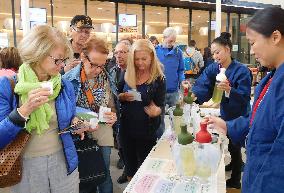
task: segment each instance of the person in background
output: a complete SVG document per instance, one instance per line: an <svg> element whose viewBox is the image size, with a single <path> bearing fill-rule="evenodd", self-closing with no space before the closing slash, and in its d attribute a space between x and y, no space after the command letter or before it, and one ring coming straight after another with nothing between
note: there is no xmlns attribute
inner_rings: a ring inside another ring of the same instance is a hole
<svg viewBox="0 0 284 193"><path fill-rule="evenodd" d="M66 64L66 66L62 69L61 73L62 75L76 66L81 63L80 56L83 46L88 38L89 38L92 31L93 30L92 21L90 17L85 15L77 15L72 18L70 26L70 32L71 40L70 40L73 52L74 53L72 58L70 58L70 62Z"/></svg>
<svg viewBox="0 0 284 193"><path fill-rule="evenodd" d="M108 124L99 124L99 128L92 133L92 137L96 140L101 147L103 156L107 170L106 180L98 186L99 193L113 193L113 186L110 174L110 160L111 148L114 144L112 125L116 122L117 119L115 111L115 106L112 94L117 92L111 89L114 88L109 76L105 69L106 60L109 52L105 41L94 36L91 36L85 43L82 48L81 59L82 57L82 62L74 68L67 72L62 78L69 80L73 84L77 101L76 102L77 106L90 110L98 114L101 106L110 107L112 112L104 113ZM80 187L80 192L92 192L97 190L90 182L90 186Z"/></svg>
<svg viewBox="0 0 284 193"><path fill-rule="evenodd" d="M201 69L201 74L203 70L211 64L215 62L214 61L212 57L211 50L211 48L210 47L206 47L205 46L204 51L203 57L204 65L203 69Z"/></svg>
<svg viewBox="0 0 284 193"><path fill-rule="evenodd" d="M193 70L196 74L195 78L199 78L198 77L200 74L201 70L204 66L204 63L202 55L198 49L197 51L196 44L195 40L190 40L188 47L186 48L186 52L185 52L188 58L189 56L192 60L194 65L194 70Z"/></svg>
<svg viewBox="0 0 284 193"><path fill-rule="evenodd" d="M216 76L220 70L220 66L226 69L225 74L227 79L218 84L218 88L224 91L220 106L220 112L222 119L228 121L248 114L250 110L250 96L252 79L250 70L243 64L231 58L232 44L230 39L231 35L224 31L219 38L214 39L211 45L211 52L216 62L207 67L196 81L192 88L192 96L197 98L197 102L201 104L208 101L212 98L214 88L216 80ZM235 188L240 189L241 171L242 166L241 147L233 144L230 138L229 147L229 151L231 155L231 163L225 168L228 170L232 170L231 178L226 182L227 188Z"/></svg>
<svg viewBox="0 0 284 193"><path fill-rule="evenodd" d="M119 42L128 44L130 47L134 42L134 41L131 37L127 36L125 36L121 38Z"/></svg>
<svg viewBox="0 0 284 193"><path fill-rule="evenodd" d="M178 101L179 97L179 89L181 84L184 79L184 63L182 50L181 50L175 45L177 34L176 30L172 27L167 27L163 32L163 43L155 47L157 56L161 63L163 64L166 81L166 93L165 104L170 107L175 106ZM165 129L164 116L162 113L162 119L160 127L157 131L157 138L160 138L164 132Z"/></svg>
<svg viewBox="0 0 284 193"><path fill-rule="evenodd" d="M150 36L149 40L150 40L154 47L156 47L158 44L159 46L159 42L156 36Z"/></svg>
<svg viewBox="0 0 284 193"><path fill-rule="evenodd" d="M108 71L112 80L116 86L116 90L117 90L120 80L124 79L124 75L126 70L128 54L131 46L126 41L122 41L117 44L114 51L114 56L116 60L116 65L111 67ZM117 168L119 169L123 169L124 165L123 153L122 148L119 141L119 130L120 122L119 124L120 110L120 104L118 98L114 96L116 107L116 109L118 120L114 125L115 137L116 139L119 152L118 155L119 155L119 159L117 163ZM122 174L118 179L117 182L120 184L127 182L127 177L125 173L125 168Z"/></svg>
<svg viewBox="0 0 284 193"><path fill-rule="evenodd" d="M242 179L242 193L282 193L284 188L284 175L283 171L284 159L284 105L284 49L284 10L276 6L259 10L251 19L247 25L246 36L251 47L250 53L254 55L257 61L263 66L273 70L271 73L267 74L258 85L255 91L255 95L251 113L247 116L243 116L233 120L229 121L215 117L210 117L207 123L211 124L222 133L228 134L234 143L246 147L246 162Z"/></svg>
<svg viewBox="0 0 284 193"><path fill-rule="evenodd" d="M163 39L164 37L163 43L158 45L156 48L157 57L164 66L166 81L166 104L170 106L174 106L177 102L179 97L179 93L178 93L181 82L184 80L184 67L183 54L181 50L175 45L177 34L176 30L172 27L167 27L163 32Z"/></svg>
<svg viewBox="0 0 284 193"><path fill-rule="evenodd" d="M17 48L13 47L6 47L8 48L3 48L0 52L0 76L11 76L15 75L19 68L19 67L22 63L22 61Z"/></svg>
<svg viewBox="0 0 284 193"><path fill-rule="evenodd" d="M132 178L151 150L156 143L156 131L160 124L162 112L164 108L165 100L166 87L164 75L162 71L162 67L156 55L154 46L152 44L149 40L142 39L138 40L132 45L127 62L127 67L124 79L119 85L119 95L118 95L121 105L120 128L119 134L125 163L126 174L129 180Z"/></svg>
<svg viewBox="0 0 284 193"><path fill-rule="evenodd" d="M78 121L75 115L75 99L74 90L71 83L61 79L60 70L64 65L64 62L70 57L71 53L70 45L64 34L55 28L45 25L40 25L32 29L22 40L19 45L19 52L24 63L20 67L15 82L14 93L8 77L0 77L0 150L14 140L17 135L20 131L25 131L31 134L30 138L23 151L22 174L21 182L11 187L12 193L21 193L25 192L30 193L43 192L66 193L79 193L79 176L77 168L78 163L78 159L71 132L58 133ZM42 88L42 83L47 81L52 83L52 91L48 88ZM83 137L83 133L86 129L85 128L74 131Z"/></svg>

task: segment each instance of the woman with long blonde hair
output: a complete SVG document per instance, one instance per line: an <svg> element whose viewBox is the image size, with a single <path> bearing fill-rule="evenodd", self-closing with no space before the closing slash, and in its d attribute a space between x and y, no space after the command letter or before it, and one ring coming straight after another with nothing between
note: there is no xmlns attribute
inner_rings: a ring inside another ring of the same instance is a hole
<svg viewBox="0 0 284 193"><path fill-rule="evenodd" d="M149 40L137 40L132 46L127 62L127 70L124 79L120 84L118 89L119 93L119 99L121 102L121 118L120 137L122 148L125 158L126 173L129 180L133 177L137 170L144 160L156 142L156 131L160 125L162 112L164 108L165 96L166 88L164 75L162 69L162 65L159 61L156 55L155 49Z"/></svg>

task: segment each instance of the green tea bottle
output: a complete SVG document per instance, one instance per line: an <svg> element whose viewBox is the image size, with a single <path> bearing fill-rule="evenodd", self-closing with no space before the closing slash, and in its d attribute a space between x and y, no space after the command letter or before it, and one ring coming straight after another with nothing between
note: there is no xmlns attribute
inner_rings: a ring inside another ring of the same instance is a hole
<svg viewBox="0 0 284 193"><path fill-rule="evenodd" d="M187 127L185 124L183 124L180 126L181 130L180 134L178 136L178 143L182 145L186 145L192 143L193 141L193 137L189 132L188 134Z"/></svg>
<svg viewBox="0 0 284 193"><path fill-rule="evenodd" d="M193 102L193 98L191 97L192 93L193 92L188 91L188 93L186 97L184 97L183 101L187 104L192 104Z"/></svg>
<svg viewBox="0 0 284 193"><path fill-rule="evenodd" d="M220 72L221 73L217 74L216 79L216 81L213 93L212 99L214 103L220 103L222 99L223 93L223 91L217 88L217 86L221 81L225 81L227 79L225 73L226 69L225 68L221 68L220 71Z"/></svg>
<svg viewBox="0 0 284 193"><path fill-rule="evenodd" d="M176 106L175 110L173 112L173 116L174 116L173 120L174 126L174 130L177 136L180 132L180 126L182 122L183 118L182 115L183 117L183 109L181 108L179 103L177 103Z"/></svg>

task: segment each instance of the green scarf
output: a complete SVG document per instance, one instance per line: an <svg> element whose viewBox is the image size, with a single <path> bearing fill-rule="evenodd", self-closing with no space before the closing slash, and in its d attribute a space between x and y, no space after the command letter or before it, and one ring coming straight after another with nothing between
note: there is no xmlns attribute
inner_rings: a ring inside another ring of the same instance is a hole
<svg viewBox="0 0 284 193"><path fill-rule="evenodd" d="M24 103L28 100L28 92L37 88L40 88L42 82L39 82L38 78L32 68L27 64L22 64L19 69L18 76L18 82L15 87L15 93L17 93L20 97L21 102ZM48 129L49 127L49 122L54 112L50 105L46 103L42 105L37 109L30 114L30 118L26 125L26 130L29 132L33 131L31 130L36 130L37 134L42 134L44 130ZM53 95L49 96L49 100L53 100L58 96L61 89L61 78L60 74L57 75L52 77L49 81L53 83Z"/></svg>

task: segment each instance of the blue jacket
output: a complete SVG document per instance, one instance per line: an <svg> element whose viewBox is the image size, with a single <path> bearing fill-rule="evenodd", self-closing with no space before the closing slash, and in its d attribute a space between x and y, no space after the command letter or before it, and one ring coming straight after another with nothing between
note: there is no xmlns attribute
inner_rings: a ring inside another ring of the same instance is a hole
<svg viewBox="0 0 284 193"><path fill-rule="evenodd" d="M69 71L67 72L63 75L63 79L69 80L73 85L75 91L76 101L77 101L79 94L80 89L81 87L81 83L80 74L82 65L80 64L78 65ZM116 83L115 83L113 78L111 78L110 74L105 70L107 76L109 81L110 86L112 93L116 98L117 96L117 92Z"/></svg>
<svg viewBox="0 0 284 193"><path fill-rule="evenodd" d="M284 64L282 64L276 71L269 74L263 79L257 87L255 93L255 102L259 97L260 93L272 75L273 79L267 93L264 97L257 110L253 121L251 127L249 126L250 116L242 117L231 121L227 121L228 134L234 143L245 145L246 141L246 153L247 159L244 170L244 174L242 180L242 193L283 193L284 187L284 81Z"/></svg>
<svg viewBox="0 0 284 193"><path fill-rule="evenodd" d="M184 80L184 64L182 51L177 47L175 47L170 51L169 52L168 48L164 48L161 44L156 47L157 58L158 57L160 61L164 66L165 75L166 79L166 88L168 93L177 92L181 81Z"/></svg>
<svg viewBox="0 0 284 193"><path fill-rule="evenodd" d="M13 140L14 140L19 131L24 129L11 122L8 116L13 109L17 108L18 105L16 100L16 96L12 94L12 91L9 79L6 77L0 77L0 130L0 149L4 148L8 144ZM70 82L62 80L62 88L58 96L55 101L59 130L62 130L70 125L71 121L75 114L75 100L74 91L72 86ZM68 174L71 174L77 167L78 163L78 159L75 147L70 133L67 133L60 135L60 137L63 144L63 149L66 160L66 165Z"/></svg>
<svg viewBox="0 0 284 193"><path fill-rule="evenodd" d="M230 93L229 98L225 97L224 93L222 99L220 106L220 112L221 116L225 121L234 119L240 116L247 115L250 110L250 103L251 81L251 73L249 69L244 65L240 63L235 60L234 59L227 69L225 74L229 81L232 87ZM216 76L219 72L219 67L217 63L213 63L206 68L196 81L192 89L192 91L197 97L198 102L201 103L211 100L216 80Z"/></svg>

